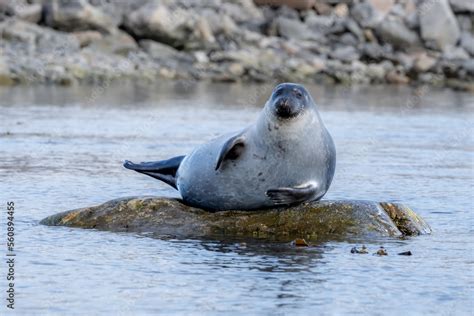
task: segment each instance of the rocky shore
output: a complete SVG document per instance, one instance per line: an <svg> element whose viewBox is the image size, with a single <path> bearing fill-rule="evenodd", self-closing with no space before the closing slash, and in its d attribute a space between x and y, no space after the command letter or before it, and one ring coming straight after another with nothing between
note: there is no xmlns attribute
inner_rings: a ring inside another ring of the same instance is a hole
<svg viewBox="0 0 474 316"><path fill-rule="evenodd" d="M116 80L134 80L157 81L169 79L197 81L262 82L282 81L354 84L430 84L474 91L474 2L470 0L258 0L160 0L115 1L101 0L0 0L0 85L23 83L72 84L101 84Z"/></svg>

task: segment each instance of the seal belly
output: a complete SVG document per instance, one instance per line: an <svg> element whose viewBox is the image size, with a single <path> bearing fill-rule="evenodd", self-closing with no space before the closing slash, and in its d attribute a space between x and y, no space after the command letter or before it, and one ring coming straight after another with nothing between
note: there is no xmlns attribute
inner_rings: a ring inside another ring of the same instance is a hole
<svg viewBox="0 0 474 316"><path fill-rule="evenodd" d="M223 165L219 170L215 170L215 164L219 151L221 140L219 139L214 142L199 147L190 155L185 158L179 168L177 186L184 200L191 205L217 210L230 209L248 209L262 207L269 203L268 199L265 195L265 177L264 172L257 171L263 167L263 164L251 159L251 148L246 148L246 150L239 159L225 161Z"/></svg>
<svg viewBox="0 0 474 316"><path fill-rule="evenodd" d="M310 146L298 148L297 144L293 144L291 150L276 152L274 148L266 148L259 144L252 142L247 142L245 150L238 159L225 161L219 170L215 170L216 157L219 153L220 145L225 142L226 137L222 137L210 143L202 145L184 159L179 168L177 186L184 200L189 204L214 210L237 209L251 209L275 206L266 194L267 190L283 187L294 187L310 181L320 183L319 179L323 176L318 165L323 160L318 155L311 157ZM305 150L309 157L302 162L300 153Z"/></svg>

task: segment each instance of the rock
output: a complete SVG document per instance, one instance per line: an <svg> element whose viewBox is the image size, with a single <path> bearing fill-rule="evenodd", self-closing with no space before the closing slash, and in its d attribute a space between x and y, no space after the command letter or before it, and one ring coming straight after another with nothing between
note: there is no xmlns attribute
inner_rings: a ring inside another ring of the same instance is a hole
<svg viewBox="0 0 474 316"><path fill-rule="evenodd" d="M429 56L425 53L421 53L416 56L416 57L413 65L415 70L418 72L425 72L431 69L436 63L436 59Z"/></svg>
<svg viewBox="0 0 474 316"><path fill-rule="evenodd" d="M355 47L357 47L358 41L358 39L352 34L348 32L349 33L345 33L339 37L339 42L344 45L349 45Z"/></svg>
<svg viewBox="0 0 474 316"><path fill-rule="evenodd" d="M319 15L331 15L332 13L333 7L328 4L324 2L319 2L318 0L314 6L314 7L316 11Z"/></svg>
<svg viewBox="0 0 474 316"><path fill-rule="evenodd" d="M449 60L465 60L469 59L469 56L467 52L461 47L457 47L459 46L455 47L448 47L443 53L443 58Z"/></svg>
<svg viewBox="0 0 474 316"><path fill-rule="evenodd" d="M331 33L331 29L335 22L335 18L332 16L327 16L317 15L313 13L309 14L305 17L305 23L311 31L316 33L321 36L322 35Z"/></svg>
<svg viewBox="0 0 474 316"><path fill-rule="evenodd" d="M362 46L362 55L374 60L376 60L391 59L391 58L393 54L393 49L391 45L384 45L382 46L378 44L374 43L367 43Z"/></svg>
<svg viewBox="0 0 474 316"><path fill-rule="evenodd" d="M276 21L278 31L279 35L287 39L291 39L295 40L300 39L310 39L314 38L313 33L309 31L307 25L298 20L283 17L279 17Z"/></svg>
<svg viewBox="0 0 474 316"><path fill-rule="evenodd" d="M112 19L115 25L121 25L123 22L125 16L134 11L138 9L150 1L150 0L121 1L99 0L88 0L89 3L102 12L103 12ZM48 0L46 1L52 1Z"/></svg>
<svg viewBox="0 0 474 316"><path fill-rule="evenodd" d="M342 46L337 48L332 52L330 53L330 57L334 59L342 60L343 61L350 62L354 60L359 60L360 56L359 52L352 46Z"/></svg>
<svg viewBox="0 0 474 316"><path fill-rule="evenodd" d="M103 36L100 32L96 31L80 31L78 32L73 32L72 35L74 35L78 41L80 45L81 48L87 46L92 42L102 40Z"/></svg>
<svg viewBox="0 0 474 316"><path fill-rule="evenodd" d="M111 33L117 26L112 18L104 13L99 9L91 5L85 0L51 0L45 8L45 24L56 29L69 32L73 31L96 30L105 33Z"/></svg>
<svg viewBox="0 0 474 316"><path fill-rule="evenodd" d="M195 58L192 56L183 52L179 51L172 47L161 43L150 40L141 40L139 43L140 47L149 55L153 58L160 60L174 59L190 63L194 62Z"/></svg>
<svg viewBox="0 0 474 316"><path fill-rule="evenodd" d="M424 0L418 8L420 20L421 36L427 45L436 49L443 50L449 46L454 46L457 42L460 36L460 30L455 17L449 5L447 0L438 0L434 1L430 0Z"/></svg>
<svg viewBox="0 0 474 316"><path fill-rule="evenodd" d="M15 11L14 15L20 19L31 23L37 23L41 20L42 10L42 5L40 4L33 4L29 5L18 5L14 7Z"/></svg>
<svg viewBox="0 0 474 316"><path fill-rule="evenodd" d="M420 40L417 33L407 28L403 21L400 17L390 16L384 20L376 26L376 31L378 35L382 38L382 40L395 46L399 48L405 49L417 46L420 46Z"/></svg>
<svg viewBox="0 0 474 316"><path fill-rule="evenodd" d="M408 84L410 81L410 79L406 76L404 72L398 69L397 69L390 71L386 74L386 78L387 82L395 84Z"/></svg>
<svg viewBox="0 0 474 316"><path fill-rule="evenodd" d="M29 55L40 53L47 53L55 57L59 55L70 54L79 51L79 43L74 35L56 31L20 20L8 19L0 24L0 36L4 41L9 43L8 47L15 51L16 56L20 51L24 54Z"/></svg>
<svg viewBox="0 0 474 316"><path fill-rule="evenodd" d="M407 256L411 256L412 254L412 252L410 251L406 251L398 253L398 255Z"/></svg>
<svg viewBox="0 0 474 316"><path fill-rule="evenodd" d="M393 8L395 0L367 0L367 1L371 6L375 12L377 16L377 18L381 20L385 18L385 17Z"/></svg>
<svg viewBox="0 0 474 316"><path fill-rule="evenodd" d="M234 0L232 1L228 1L219 6L218 7L219 11L215 11L218 16L226 15L230 17L234 21L239 24L252 22L259 24L264 22L264 17L262 11L257 8L255 4L252 0Z"/></svg>
<svg viewBox="0 0 474 316"><path fill-rule="evenodd" d="M474 21L472 20L471 19L471 15L467 14L457 14L456 16L460 29L465 32L471 32L473 28L472 25Z"/></svg>
<svg viewBox="0 0 474 316"><path fill-rule="evenodd" d="M108 35L104 36L99 39L92 41L89 46L92 49L101 51L106 53L113 54L117 54L127 56L129 53L137 50L138 46L135 40L128 34L122 31L118 30Z"/></svg>
<svg viewBox="0 0 474 316"><path fill-rule="evenodd" d="M180 49L188 49L211 48L215 46L215 39L208 23L205 19L179 7L173 8L155 2L151 2L126 16L124 23L125 28L136 37L142 39L150 39L165 43L173 47Z"/></svg>
<svg viewBox="0 0 474 316"><path fill-rule="evenodd" d="M370 63L372 64L368 64L366 72L367 76L371 79L372 82L379 83L383 82L386 74L386 70L384 66L385 65Z"/></svg>
<svg viewBox="0 0 474 316"><path fill-rule="evenodd" d="M363 27L373 27L383 21L387 15L390 11L394 3L394 0L369 0L361 2L356 3L352 6L351 13L352 17Z"/></svg>
<svg viewBox="0 0 474 316"><path fill-rule="evenodd" d="M347 18L345 21L345 25L348 30L354 35L356 36L359 42L363 42L364 40L364 33L363 31L355 21L351 18Z"/></svg>
<svg viewBox="0 0 474 316"><path fill-rule="evenodd" d="M339 3L334 7L333 12L336 16L340 18L344 18L347 17L349 11L348 7L346 3Z"/></svg>
<svg viewBox="0 0 474 316"><path fill-rule="evenodd" d="M474 1L470 0L449 0L450 5L454 12L474 12Z"/></svg>
<svg viewBox="0 0 474 316"><path fill-rule="evenodd" d="M199 64L200 63L207 63L209 62L209 58L205 51L195 51L194 53L193 51L193 56Z"/></svg>
<svg viewBox="0 0 474 316"><path fill-rule="evenodd" d="M302 10L306 10L309 9L315 5L316 1L317 0L254 0L257 5L262 5L283 6L287 6L291 8Z"/></svg>
<svg viewBox="0 0 474 316"><path fill-rule="evenodd" d="M462 65L462 69L463 67L470 75L474 76L474 59L469 59L465 61L464 61Z"/></svg>
<svg viewBox="0 0 474 316"><path fill-rule="evenodd" d="M463 32L461 35L460 45L472 56L474 56L474 37L471 33L467 32Z"/></svg>
<svg viewBox="0 0 474 316"><path fill-rule="evenodd" d="M471 93L474 93L474 82L472 81L459 80L457 79L451 78L446 80L446 86L447 86L453 89L463 91L467 91Z"/></svg>
<svg viewBox="0 0 474 316"><path fill-rule="evenodd" d="M431 233L431 229L421 218L408 208L398 203L382 203L363 201L327 201L313 202L286 208L255 211L226 211L213 213L184 205L180 200L163 198L142 197L112 200L102 205L64 212L43 219L40 224L56 226L64 226L103 230L148 233L158 236L173 236L180 238L259 238L286 241L290 241L296 238L304 238L308 240L339 240L353 237L366 238L385 236L398 237Z"/></svg>

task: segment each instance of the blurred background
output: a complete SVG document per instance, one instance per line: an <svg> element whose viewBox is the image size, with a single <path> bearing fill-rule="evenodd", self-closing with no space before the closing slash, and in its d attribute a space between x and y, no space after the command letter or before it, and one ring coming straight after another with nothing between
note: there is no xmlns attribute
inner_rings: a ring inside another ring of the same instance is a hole
<svg viewBox="0 0 474 316"><path fill-rule="evenodd" d="M355 84L383 83L400 84L429 84L473 91L474 65L474 2L470 0L205 0L88 0L0 0L0 84L7 85L18 83L54 83L64 85L80 83L98 83L126 79L156 82L167 79L237 82L257 82L282 81Z"/></svg>

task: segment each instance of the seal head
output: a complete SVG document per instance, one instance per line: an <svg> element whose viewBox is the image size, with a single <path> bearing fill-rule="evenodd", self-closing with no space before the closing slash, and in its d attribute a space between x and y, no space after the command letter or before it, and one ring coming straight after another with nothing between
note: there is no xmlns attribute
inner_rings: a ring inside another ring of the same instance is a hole
<svg viewBox="0 0 474 316"><path fill-rule="evenodd" d="M297 84L288 83L284 83L278 85L274 90L268 102L269 102L271 108L274 115L278 118L282 120L293 119L300 115L309 106L313 103L309 94L306 89L302 86Z"/></svg>

